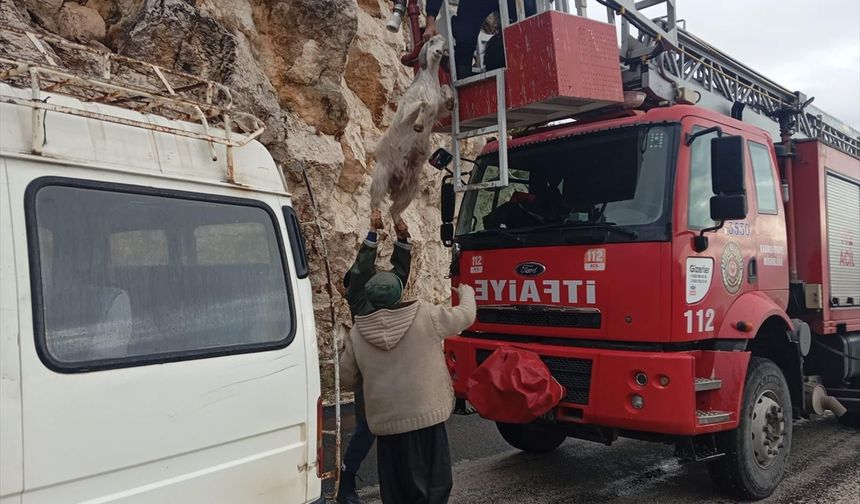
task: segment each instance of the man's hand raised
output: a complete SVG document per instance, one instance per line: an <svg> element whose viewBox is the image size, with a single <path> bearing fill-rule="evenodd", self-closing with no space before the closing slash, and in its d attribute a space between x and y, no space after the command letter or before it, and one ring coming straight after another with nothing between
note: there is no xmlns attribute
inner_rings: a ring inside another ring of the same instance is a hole
<svg viewBox="0 0 860 504"><path fill-rule="evenodd" d="M410 236L408 227L405 221L402 218L397 220L395 224L395 232L397 239L403 241L407 241Z"/></svg>
<svg viewBox="0 0 860 504"><path fill-rule="evenodd" d="M425 42L427 41L438 33L436 25L436 21L435 17L431 16L427 16L425 29L423 33L423 39Z"/></svg>
<svg viewBox="0 0 860 504"><path fill-rule="evenodd" d="M371 214L370 225L371 229L378 231L384 228L384 223L382 217L381 211L378 209L374 209Z"/></svg>

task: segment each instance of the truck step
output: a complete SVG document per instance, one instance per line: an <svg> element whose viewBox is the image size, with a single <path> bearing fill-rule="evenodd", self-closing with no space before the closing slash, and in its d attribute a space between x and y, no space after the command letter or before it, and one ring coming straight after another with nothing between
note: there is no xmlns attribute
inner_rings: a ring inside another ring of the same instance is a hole
<svg viewBox="0 0 860 504"><path fill-rule="evenodd" d="M695 387L695 391L698 392L714 390L721 389L721 379L698 377L696 377L694 381Z"/></svg>
<svg viewBox="0 0 860 504"><path fill-rule="evenodd" d="M729 420L731 416L730 412L716 411L709 411L697 410L696 413L699 425L707 425L724 422Z"/></svg>

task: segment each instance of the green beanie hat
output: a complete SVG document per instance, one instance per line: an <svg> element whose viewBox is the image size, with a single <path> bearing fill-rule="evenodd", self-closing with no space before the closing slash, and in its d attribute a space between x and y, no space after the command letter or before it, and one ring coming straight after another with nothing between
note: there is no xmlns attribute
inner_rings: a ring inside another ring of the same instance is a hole
<svg viewBox="0 0 860 504"><path fill-rule="evenodd" d="M379 272L372 277L366 284L364 289L365 295L370 304L376 309L386 308L397 304L401 299L403 288L400 278L396 275L390 272Z"/></svg>

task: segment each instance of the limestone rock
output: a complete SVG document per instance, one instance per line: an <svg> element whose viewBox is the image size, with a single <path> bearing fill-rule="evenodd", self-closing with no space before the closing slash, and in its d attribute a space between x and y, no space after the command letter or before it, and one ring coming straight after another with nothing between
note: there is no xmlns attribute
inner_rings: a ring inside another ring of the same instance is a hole
<svg viewBox="0 0 860 504"><path fill-rule="evenodd" d="M100 41L104 40L106 33L106 24L99 12L92 8L75 2L67 2L56 12L56 22L59 35L72 40L79 41L84 41L93 40Z"/></svg>
<svg viewBox="0 0 860 504"><path fill-rule="evenodd" d="M357 2L359 7L366 12L372 16L379 18L386 16L390 13L390 8L383 8L381 0L358 0Z"/></svg>
<svg viewBox="0 0 860 504"><path fill-rule="evenodd" d="M261 60L266 62L263 67L272 84L278 89L282 103L306 122L317 127L323 134L340 135L346 126L348 115L340 85L349 48L357 28L357 10L354 0L297 0L274 2L251 0L256 27L260 35L257 45Z"/></svg>
<svg viewBox="0 0 860 504"><path fill-rule="evenodd" d="M133 15L143 7L145 0L86 0L85 5L98 11L108 26L115 24L123 19Z"/></svg>
<svg viewBox="0 0 860 504"><path fill-rule="evenodd" d="M400 53L405 46L404 34L393 34L384 29L384 20L375 19L365 12L359 12L359 27L354 41L350 49L345 74L345 78L349 86L371 112L374 122L378 126L383 125L386 112L393 109L396 96L406 88L411 80L411 72L399 62Z"/></svg>
<svg viewBox="0 0 860 504"><path fill-rule="evenodd" d="M19 4L18 8L25 10L42 26L49 30L53 31L57 31L57 25L55 21L57 13L63 5L63 0L15 0L15 2L10 2L4 1L3 4L15 3Z"/></svg>

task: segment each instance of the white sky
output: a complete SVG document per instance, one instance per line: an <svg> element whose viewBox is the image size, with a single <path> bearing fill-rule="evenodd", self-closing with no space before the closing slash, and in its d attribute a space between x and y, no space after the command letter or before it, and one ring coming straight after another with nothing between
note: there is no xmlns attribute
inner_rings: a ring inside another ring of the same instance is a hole
<svg viewBox="0 0 860 504"><path fill-rule="evenodd" d="M797 90L815 98L815 106L860 130L860 0L677 0L677 18L686 20L686 29L690 32L774 81L793 91ZM605 20L605 8L596 1L588 1L589 17ZM651 17L659 16L658 6L644 12Z"/></svg>

